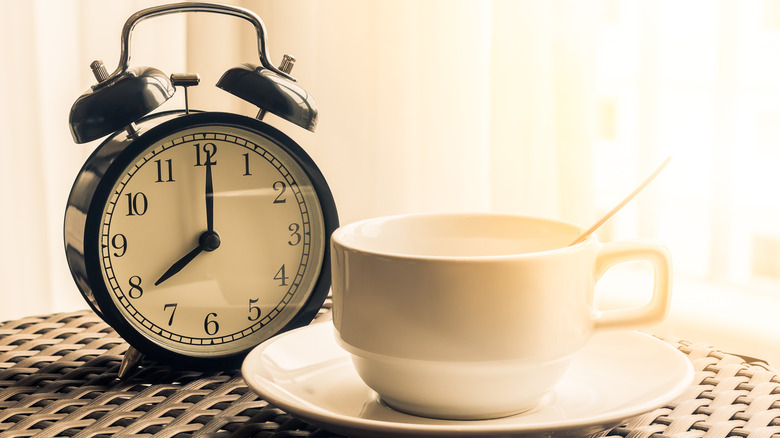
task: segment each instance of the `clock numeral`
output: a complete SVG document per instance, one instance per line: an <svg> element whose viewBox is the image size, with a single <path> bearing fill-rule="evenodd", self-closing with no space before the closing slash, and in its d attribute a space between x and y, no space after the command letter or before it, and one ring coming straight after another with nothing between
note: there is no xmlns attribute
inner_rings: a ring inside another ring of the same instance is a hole
<svg viewBox="0 0 780 438"><path fill-rule="evenodd" d="M261 316L261 310L258 306L254 305L260 300L258 299L249 299L249 313L248 320L250 321L254 321L258 320Z"/></svg>
<svg viewBox="0 0 780 438"><path fill-rule="evenodd" d="M249 153L245 153L244 155L243 153L245 168L245 172L244 170L243 176L251 176L252 174L250 171Z"/></svg>
<svg viewBox="0 0 780 438"><path fill-rule="evenodd" d="M274 278L274 280L280 281L279 287L280 286L287 286L287 280L290 278L286 275L285 270L285 265L282 265L273 278Z"/></svg>
<svg viewBox="0 0 780 438"><path fill-rule="evenodd" d="M164 161L167 166L163 166L163 161L159 159L155 160L157 171L157 178L154 182L176 182L173 178L172 171L172 159L168 159Z"/></svg>
<svg viewBox="0 0 780 438"><path fill-rule="evenodd" d="M126 237L122 234L115 234L111 240L111 244L113 248L118 251L112 254L116 257L121 257L125 254L127 247L127 242Z"/></svg>
<svg viewBox="0 0 780 438"><path fill-rule="evenodd" d="M172 309L170 317L168 322L168 326L171 326L174 318L178 303L172 303L170 304L165 304L164 307L164 311L168 311L168 309Z"/></svg>
<svg viewBox="0 0 780 438"><path fill-rule="evenodd" d="M143 290L141 286L142 279L138 276L132 276L129 280L130 289L128 294L131 298L136 299L140 298L143 294Z"/></svg>
<svg viewBox="0 0 780 438"><path fill-rule="evenodd" d="M212 335L216 334L219 330L219 324L215 319L211 319L217 317L217 313L209 313L206 317L204 323L204 330L208 335Z"/></svg>
<svg viewBox="0 0 780 438"><path fill-rule="evenodd" d="M287 241L289 246L297 246L302 240L302 236L300 232L300 225L296 223L291 223L288 228L291 233L291 239Z"/></svg>
<svg viewBox="0 0 780 438"><path fill-rule="evenodd" d="M273 183L273 190L279 192L279 193L276 197L273 202L274 204L285 203L286 203L286 199L282 198L287 188L287 185L282 181L277 181Z"/></svg>
<svg viewBox="0 0 780 438"><path fill-rule="evenodd" d="M147 211L148 207L148 200L146 196L143 192L139 192L134 194L130 193L126 194L128 206L128 211L127 216L140 216L144 215Z"/></svg>
<svg viewBox="0 0 780 438"><path fill-rule="evenodd" d="M196 162L195 166L205 166L207 161L209 165L216 165L217 163L215 156L217 152L217 148L216 144L212 143L206 143L201 145L201 143L195 143L194 146L196 150Z"/></svg>

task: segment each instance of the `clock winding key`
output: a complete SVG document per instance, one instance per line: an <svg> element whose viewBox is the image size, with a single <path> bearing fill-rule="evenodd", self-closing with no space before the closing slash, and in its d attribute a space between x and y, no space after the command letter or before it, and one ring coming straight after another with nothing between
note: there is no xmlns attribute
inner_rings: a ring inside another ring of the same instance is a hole
<svg viewBox="0 0 780 438"><path fill-rule="evenodd" d="M184 87L185 107L185 113L189 115L188 87L193 86L197 86L200 82L200 78L199 74L195 73L179 73L177 74L171 74L171 83L175 86L173 87L180 86Z"/></svg>

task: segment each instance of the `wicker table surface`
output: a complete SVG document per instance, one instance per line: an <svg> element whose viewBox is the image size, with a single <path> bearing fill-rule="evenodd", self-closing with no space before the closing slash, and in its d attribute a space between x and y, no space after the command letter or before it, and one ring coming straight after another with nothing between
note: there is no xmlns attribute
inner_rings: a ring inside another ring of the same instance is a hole
<svg viewBox="0 0 780 438"><path fill-rule="evenodd" d="M0 438L37 436L44 437L148 436L165 437L203 436L222 437L329 437L335 435L307 424L265 402L247 387L238 370L210 373L175 370L165 366L148 364L125 381L117 380L116 373L127 344L93 312L86 311L25 318L0 324ZM696 370L695 383L673 403L629 420L621 426L593 437L743 437L754 438L780 436L780 378L775 370L762 363L750 362L705 345L666 339L690 358Z"/></svg>

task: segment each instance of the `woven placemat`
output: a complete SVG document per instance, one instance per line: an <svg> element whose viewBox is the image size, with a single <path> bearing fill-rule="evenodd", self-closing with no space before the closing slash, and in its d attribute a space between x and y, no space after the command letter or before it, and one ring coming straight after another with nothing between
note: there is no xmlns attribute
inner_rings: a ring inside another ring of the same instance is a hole
<svg viewBox="0 0 780 438"><path fill-rule="evenodd" d="M777 371L765 362L752 358L724 353L709 345L676 339L665 339L689 357L696 371L694 383L673 402L663 407L631 419L613 430L594 435L593 437L668 438L713 438L736 437L759 438L780 437L780 378Z"/></svg>
<svg viewBox="0 0 780 438"><path fill-rule="evenodd" d="M317 429L268 404L247 387L238 370L223 372L182 371L159 365L146 365L127 380L121 382L116 376L127 344L92 311L83 311L39 317L31 317L0 324L0 437L92 437L125 436L185 437L190 436L230 437L329 437L334 435Z"/></svg>
<svg viewBox="0 0 780 438"><path fill-rule="evenodd" d="M209 373L177 370L161 365L146 365L126 381L117 380L116 374L127 344L92 311L82 311L21 319L0 324L0 437L86 437L131 436L180 437L195 436L218 437L331 437L335 435L309 425L262 400L246 386L238 370ZM678 340L666 340L689 356L697 372L695 383L673 403L627 421L622 426L592 437L738 437L759 438L780 435L780 382L776 371L761 363L749 363L739 357L723 353L709 346Z"/></svg>

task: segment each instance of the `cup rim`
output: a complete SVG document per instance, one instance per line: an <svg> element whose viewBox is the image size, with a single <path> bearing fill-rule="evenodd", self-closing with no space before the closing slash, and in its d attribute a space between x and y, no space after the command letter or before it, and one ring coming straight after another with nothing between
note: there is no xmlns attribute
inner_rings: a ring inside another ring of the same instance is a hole
<svg viewBox="0 0 780 438"><path fill-rule="evenodd" d="M537 216L495 212L433 212L429 213L415 213L380 216L359 220L342 225L335 230L331 236L332 245L341 247L354 252L392 258L422 260L459 261L482 261L501 260L547 256L579 249L587 245L595 244L597 240L593 233L577 244L546 250L510 254L488 255L430 255L412 254L393 251L383 251L363 248L344 242L342 236L351 230L369 223L418 217L453 216L490 216L521 219L541 220L573 227L579 230L580 234L586 231L584 227L575 223L543 216Z"/></svg>

